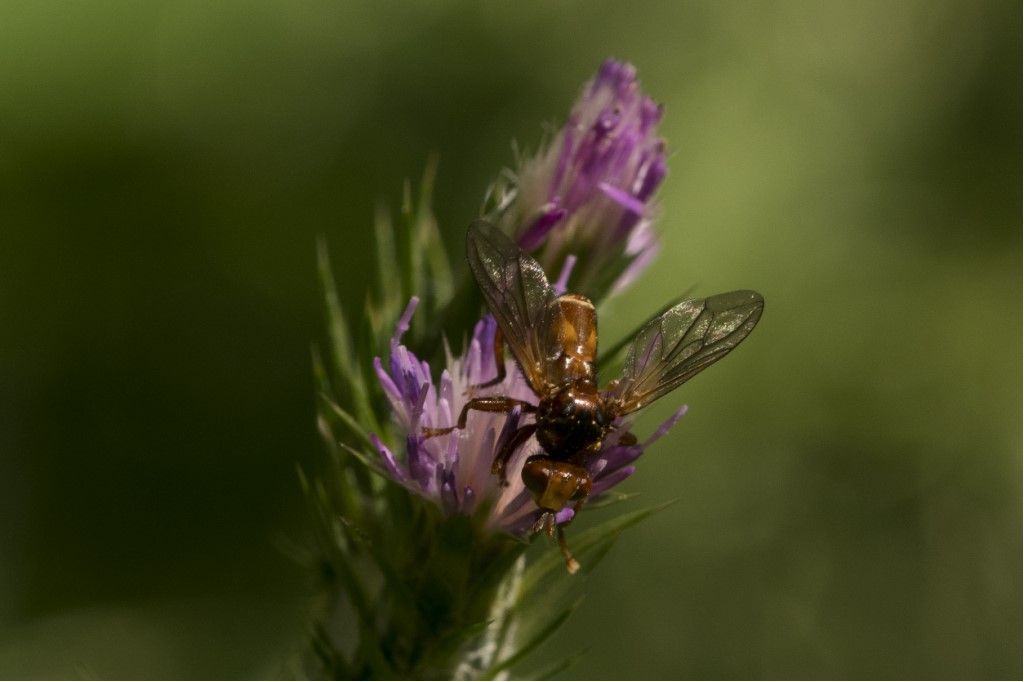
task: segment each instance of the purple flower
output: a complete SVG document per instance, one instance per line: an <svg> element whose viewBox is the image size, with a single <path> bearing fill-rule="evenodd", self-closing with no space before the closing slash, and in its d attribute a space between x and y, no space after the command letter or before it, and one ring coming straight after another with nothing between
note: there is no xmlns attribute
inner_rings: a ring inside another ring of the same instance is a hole
<svg viewBox="0 0 1024 682"><path fill-rule="evenodd" d="M534 254L548 272L571 252L581 258L571 289L595 296L627 286L648 265L658 250L658 242L651 225L657 210L652 197L667 173L665 145L655 132L663 109L641 92L633 65L609 59L604 62L596 77L585 86L568 119L544 151L519 165L517 198L504 217L506 232L517 235L520 246Z"/></svg>
<svg viewBox="0 0 1024 682"><path fill-rule="evenodd" d="M400 343L419 301L413 297L397 325L386 366L380 357L375 359L376 373L392 408L393 418L405 443L392 450L376 434L370 437L389 476L411 491L437 501L448 514L472 514L483 502L492 503L488 524L492 528L524 536L537 521L541 513L520 477L525 458L541 450L533 437L517 450L507 466L509 486L502 488L490 469L496 454L521 423L533 416L521 414L518 409L508 414L470 411L466 428L446 435L425 438L421 429L452 427L473 388L495 376L493 345L496 323L489 314L476 324L467 352L456 358L448 351L447 366L435 384L429 365ZM634 473L633 463L650 444L662 436L686 412L683 406L645 442L627 446L618 444L619 438L629 430L630 420L621 420L607 438L603 450L587 465L593 478L592 497L607 491ZM503 382L487 390L491 393L534 402L536 398L514 361L506 358L507 374ZM572 510L567 507L555 517L560 524L572 520Z"/></svg>

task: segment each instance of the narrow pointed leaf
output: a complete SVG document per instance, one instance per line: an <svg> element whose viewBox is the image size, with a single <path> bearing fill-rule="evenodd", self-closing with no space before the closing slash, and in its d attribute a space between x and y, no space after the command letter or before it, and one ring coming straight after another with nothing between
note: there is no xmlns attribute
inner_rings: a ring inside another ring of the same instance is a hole
<svg viewBox="0 0 1024 682"><path fill-rule="evenodd" d="M636 498L640 493L629 493L619 492L612 490L588 499L586 505L586 510L593 510L606 508Z"/></svg>
<svg viewBox="0 0 1024 682"><path fill-rule="evenodd" d="M581 597L553 618L546 624L537 630L532 638L528 641L513 654L488 670L484 677L493 678L499 673L510 668L524 658L541 644L545 642L572 614L582 602Z"/></svg>
<svg viewBox="0 0 1024 682"><path fill-rule="evenodd" d="M376 211L374 223L374 231L376 247L378 286L382 302L397 296L394 285L399 275L397 269L397 256L395 242L394 229L386 210L382 207Z"/></svg>
<svg viewBox="0 0 1024 682"><path fill-rule="evenodd" d="M352 435L358 437L366 445L373 447L368 433L356 418L334 402L325 394L321 393L319 397L325 409L326 414L333 416L339 421L349 430Z"/></svg>

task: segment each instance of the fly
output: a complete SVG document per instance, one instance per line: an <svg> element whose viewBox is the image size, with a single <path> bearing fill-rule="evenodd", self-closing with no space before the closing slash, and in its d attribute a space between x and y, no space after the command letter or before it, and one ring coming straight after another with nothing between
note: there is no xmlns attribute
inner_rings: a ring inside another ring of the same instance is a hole
<svg viewBox="0 0 1024 682"><path fill-rule="evenodd" d="M522 469L522 479L542 513L531 531L556 536L570 574L580 567L568 549L562 526L555 523L555 514L570 504L577 513L591 492L592 480L586 466L600 451L616 419L633 413L665 395L729 353L753 330L763 311L764 300L758 293L746 290L681 301L645 325L630 343L621 377L599 390L597 367L597 319L593 303L584 296L572 293L556 296L541 266L491 223L480 219L470 225L467 235L467 259L488 308L498 323L494 344L497 377L475 388L488 388L505 379L504 349L507 345L536 396L537 404L504 396L474 396L464 406L454 427L423 429L428 438L465 428L469 410L507 413L518 407L535 420L518 428L495 457L491 471L507 486L506 467L514 452L534 435L543 451L529 456ZM619 442L624 445L635 444L636 438L627 432Z"/></svg>

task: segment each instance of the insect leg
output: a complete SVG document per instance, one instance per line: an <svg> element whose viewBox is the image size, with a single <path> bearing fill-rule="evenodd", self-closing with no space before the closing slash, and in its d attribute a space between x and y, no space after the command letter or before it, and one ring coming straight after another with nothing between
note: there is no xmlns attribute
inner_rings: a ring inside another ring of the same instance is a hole
<svg viewBox="0 0 1024 682"><path fill-rule="evenodd" d="M566 563L567 570L571 574L575 574L580 568L580 564L573 556L568 547L565 536L564 527L577 518L582 507L586 500L589 496L592 485L592 480L588 477L583 483L579 492L582 496L575 503L572 508L574 513L572 519L562 524L556 526L558 544Z"/></svg>
<svg viewBox="0 0 1024 682"><path fill-rule="evenodd" d="M546 528L550 528L550 525L553 524L554 516L553 512L544 510L541 514L531 528L529 533L532 535L540 532Z"/></svg>
<svg viewBox="0 0 1024 682"><path fill-rule="evenodd" d="M490 396L470 399L463 407L456 426L444 428L433 428L425 427L421 430L426 437L432 437L447 434L456 429L461 430L465 428L468 417L468 413L470 409L487 412L509 412L517 406L521 407L524 412L535 412L537 408L528 402L503 396Z"/></svg>
<svg viewBox="0 0 1024 682"><path fill-rule="evenodd" d="M495 378L489 381L470 387L473 389L478 389L487 388L501 383L506 377L506 367L504 359L504 346L502 333L499 327L495 333L493 347L493 351L497 373Z"/></svg>
<svg viewBox="0 0 1024 682"><path fill-rule="evenodd" d="M560 550L565 560L567 570L570 574L574 574L580 570L580 564L573 556L567 545L563 528L561 525L557 525L557 538Z"/></svg>
<svg viewBox="0 0 1024 682"><path fill-rule="evenodd" d="M516 430L512 436L501 449L496 456L492 464L492 474L498 475L500 484L505 488L509 485L506 475L506 467L509 460L517 448L528 440L533 434L537 428L535 423L531 423L523 426Z"/></svg>
<svg viewBox="0 0 1024 682"><path fill-rule="evenodd" d="M531 534L535 534L543 531L550 537L557 535L557 541L561 552L566 563L567 571L571 574L578 572L580 565L573 556L567 545L563 528L555 522L555 513L545 510L540 516L531 528Z"/></svg>

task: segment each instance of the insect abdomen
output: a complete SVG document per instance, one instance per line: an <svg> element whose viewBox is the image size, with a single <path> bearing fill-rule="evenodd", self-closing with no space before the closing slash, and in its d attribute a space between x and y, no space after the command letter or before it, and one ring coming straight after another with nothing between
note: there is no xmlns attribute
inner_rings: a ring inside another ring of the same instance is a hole
<svg viewBox="0 0 1024 682"><path fill-rule="evenodd" d="M556 314L552 317L549 330L550 337L550 347L560 349L556 362L561 375L560 379L564 382L580 379L595 379L594 361L597 351L597 330L595 309L591 301L584 296L573 294L566 294L555 300Z"/></svg>

